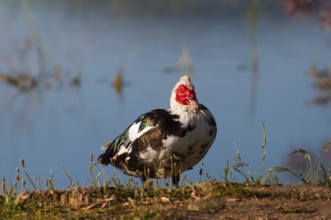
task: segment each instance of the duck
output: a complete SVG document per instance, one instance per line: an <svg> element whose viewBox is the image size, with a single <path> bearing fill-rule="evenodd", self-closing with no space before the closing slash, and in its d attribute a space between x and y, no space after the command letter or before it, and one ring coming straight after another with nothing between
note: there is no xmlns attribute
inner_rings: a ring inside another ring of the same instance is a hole
<svg viewBox="0 0 331 220"><path fill-rule="evenodd" d="M125 174L130 176L139 177L144 185L149 178L161 179L172 178L172 186L177 187L180 180L180 175L187 170L191 169L204 158L214 142L217 134L217 127L215 118L206 106L198 102L194 86L189 76L184 74L179 80L172 89L170 97L170 109L155 109L141 115L120 134L113 140L108 142L101 147L106 150L98 158L98 162L103 166L109 164L120 170Z"/></svg>

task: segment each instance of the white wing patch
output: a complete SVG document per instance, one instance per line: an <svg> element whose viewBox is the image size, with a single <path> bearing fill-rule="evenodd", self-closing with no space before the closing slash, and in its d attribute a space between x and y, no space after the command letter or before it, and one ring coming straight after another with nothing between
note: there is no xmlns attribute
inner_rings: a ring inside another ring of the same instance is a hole
<svg viewBox="0 0 331 220"><path fill-rule="evenodd" d="M156 127L156 126L145 127L143 130L139 131L139 126L140 128L141 120L140 122L132 124L128 131L128 138L125 142L127 143L125 144L120 146L119 150L116 154L116 157L121 155L124 154L130 154L132 150L132 142L150 130ZM129 144L129 145L126 144L130 143ZM129 159L128 157L127 160Z"/></svg>
<svg viewBox="0 0 331 220"><path fill-rule="evenodd" d="M129 153L129 150L125 147L121 146L123 147L120 147L120 149L116 154L116 156L119 156L126 153Z"/></svg>
<svg viewBox="0 0 331 220"><path fill-rule="evenodd" d="M143 130L139 131L139 126L140 128L141 120L140 122L132 124L133 125L129 128L128 135L131 142L132 142L138 138L142 135L147 132L151 129L155 128L156 126L145 127Z"/></svg>

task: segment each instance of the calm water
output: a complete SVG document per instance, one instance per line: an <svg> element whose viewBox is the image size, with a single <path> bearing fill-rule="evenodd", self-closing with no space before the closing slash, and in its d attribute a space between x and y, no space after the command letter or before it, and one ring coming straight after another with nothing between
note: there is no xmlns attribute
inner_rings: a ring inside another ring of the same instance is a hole
<svg viewBox="0 0 331 220"><path fill-rule="evenodd" d="M179 73L166 71L176 66L183 51L188 50L193 62L192 80L195 84L199 101L207 106L213 113L217 121L219 131L216 141L204 161L203 169L211 176L220 179L227 160L235 156L237 146L244 160L258 170L261 163L260 147L263 142L263 131L260 123L265 123L267 134L267 163L269 167L282 165L286 166L287 156L296 146L318 152L323 143L331 138L331 115L330 106L320 107L312 105L309 101L316 91L308 74L311 65L315 64L321 69L329 66L331 53L330 34L321 30L315 19L289 18L278 9L263 9L256 23L250 23L245 14L245 7L228 6L224 8L212 3L203 7L192 6L186 11L184 6L176 5L164 7L150 6L144 11L137 5L98 3L81 3L73 1L32 1L26 5L19 1L1 1L0 3L0 71L11 75L22 71L36 76L41 65L44 61L43 78L50 79L51 88L42 86L26 93L21 92L4 82L0 82L0 156L0 177L5 177L9 181L14 181L16 167L20 167L19 159L24 157L29 175L47 178L52 168L56 188L62 188L70 183L61 170L63 165L74 180L89 184L91 180L89 172L89 156L92 152L96 156L101 153L100 146L117 136L140 114L155 108L168 108L171 89L179 77ZM112 81L119 69L123 70L125 85L120 95L112 87ZM188 180L199 181L199 164L194 170L187 172ZM125 176L111 167L107 167L108 176L115 174L126 181ZM79 86L70 85L70 79L78 75L82 81ZM254 56L252 52L256 46L258 55L255 59L259 65L257 71L253 71ZM62 73L59 81L54 80L55 68ZM39 49L44 60L41 64L36 55ZM33 41L31 49L24 49L29 39ZM25 56L22 51L27 51Z"/></svg>

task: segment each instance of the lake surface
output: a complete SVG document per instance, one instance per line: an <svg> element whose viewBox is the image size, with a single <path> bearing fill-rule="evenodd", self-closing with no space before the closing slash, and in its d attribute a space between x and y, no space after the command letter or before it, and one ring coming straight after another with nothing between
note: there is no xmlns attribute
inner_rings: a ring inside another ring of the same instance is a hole
<svg viewBox="0 0 331 220"><path fill-rule="evenodd" d="M176 69L182 53L189 53L186 63L193 62L192 80L195 84L198 99L211 110L216 119L219 132L215 143L203 161L203 169L213 178L221 179L228 158L231 163L238 149L243 159L258 171L262 162L260 147L263 142L262 122L266 126L267 142L267 166L288 166L288 155L298 146L317 154L324 143L331 138L331 115L330 106L315 106L310 101L316 92L308 73L312 65L322 68L329 68L331 51L330 43L331 35L321 29L316 19L289 17L275 5L261 8L257 18L245 16L249 5L218 4L212 1L202 5L191 4L155 5L145 2L141 5L108 1L88 1L0 1L0 72L13 75L23 72L38 78L41 83L30 91L24 92L0 80L0 177L5 177L8 182L15 182L16 167L20 167L20 158L24 158L29 175L49 178L51 168L56 188L66 187L69 183L62 170L63 165L70 176L81 184L91 182L89 167L91 152L96 157L101 153L100 146L118 135L141 114L155 108L168 108L171 89L185 70L185 62L181 72ZM119 71L123 72L124 85L120 93L116 92L111 83ZM200 180L198 164L193 170L186 172L188 179L194 182ZM128 178L110 166L105 171L110 178L114 173L124 181ZM95 169L98 173L101 169L97 164Z"/></svg>

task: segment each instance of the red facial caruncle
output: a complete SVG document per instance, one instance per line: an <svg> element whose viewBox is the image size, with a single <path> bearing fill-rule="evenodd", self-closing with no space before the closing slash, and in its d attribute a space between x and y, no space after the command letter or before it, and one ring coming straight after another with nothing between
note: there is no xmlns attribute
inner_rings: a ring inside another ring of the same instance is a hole
<svg viewBox="0 0 331 220"><path fill-rule="evenodd" d="M184 84L180 84L175 91L176 93L176 101L184 105L188 105L192 102L195 102L196 104L196 95L194 91L194 88L190 89L185 85Z"/></svg>

